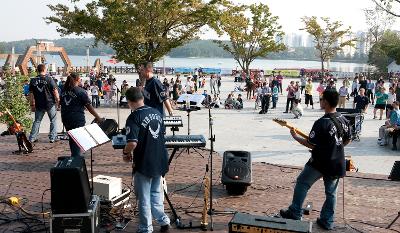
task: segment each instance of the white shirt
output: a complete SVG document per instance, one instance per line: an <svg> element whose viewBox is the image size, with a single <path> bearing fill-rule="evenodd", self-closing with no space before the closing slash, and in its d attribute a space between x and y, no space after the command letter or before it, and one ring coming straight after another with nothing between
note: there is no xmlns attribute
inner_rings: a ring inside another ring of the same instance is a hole
<svg viewBox="0 0 400 233"><path fill-rule="evenodd" d="M99 90L97 86L91 86L90 88L92 96L93 95L98 95L98 92Z"/></svg>
<svg viewBox="0 0 400 233"><path fill-rule="evenodd" d="M390 104L394 103L396 100L396 94L395 93L391 94L389 91L388 95L388 99L387 103Z"/></svg>
<svg viewBox="0 0 400 233"><path fill-rule="evenodd" d="M192 81L188 81L185 86L186 91L188 92L192 91L194 87L194 83Z"/></svg>

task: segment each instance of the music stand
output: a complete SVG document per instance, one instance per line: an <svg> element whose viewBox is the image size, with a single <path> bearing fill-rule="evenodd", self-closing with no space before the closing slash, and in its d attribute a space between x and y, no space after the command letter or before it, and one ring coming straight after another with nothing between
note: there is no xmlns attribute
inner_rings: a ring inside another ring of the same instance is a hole
<svg viewBox="0 0 400 233"><path fill-rule="evenodd" d="M99 124L95 123L93 124L67 131L68 134L73 140L80 148L80 149L85 152L89 150L90 150L90 157L91 177L91 193L93 196L93 161L94 163L93 156L93 149L102 145L110 141L108 137L104 132L98 125Z"/></svg>

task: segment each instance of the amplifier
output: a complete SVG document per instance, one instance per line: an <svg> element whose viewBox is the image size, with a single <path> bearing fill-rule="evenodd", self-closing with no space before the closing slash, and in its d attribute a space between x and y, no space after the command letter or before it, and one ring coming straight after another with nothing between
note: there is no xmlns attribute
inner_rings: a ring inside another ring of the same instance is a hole
<svg viewBox="0 0 400 233"><path fill-rule="evenodd" d="M115 149L124 149L127 143L126 140L126 136L122 134L118 134L118 135L112 137L112 147Z"/></svg>
<svg viewBox="0 0 400 233"><path fill-rule="evenodd" d="M102 175L98 175L93 178L93 193L101 198L106 200L110 200L115 197L121 195L122 189L122 179L120 178Z"/></svg>
<svg viewBox="0 0 400 233"><path fill-rule="evenodd" d="M241 213L236 213L232 219L229 223L229 232L232 233L294 233L308 233L312 232L312 222L308 222L297 220L279 218L264 216L257 216L249 214Z"/></svg>
<svg viewBox="0 0 400 233"><path fill-rule="evenodd" d="M83 213L63 214L52 214L50 218L50 233L99 233L100 213L100 200L98 196L93 195L87 212Z"/></svg>

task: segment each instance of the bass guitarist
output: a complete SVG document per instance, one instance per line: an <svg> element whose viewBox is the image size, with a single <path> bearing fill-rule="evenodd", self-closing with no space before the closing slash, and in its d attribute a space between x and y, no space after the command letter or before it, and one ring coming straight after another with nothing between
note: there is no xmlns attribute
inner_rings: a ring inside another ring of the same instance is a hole
<svg viewBox="0 0 400 233"><path fill-rule="evenodd" d="M344 147L350 142L351 134L348 120L339 113L335 112L339 99L339 94L335 91L324 91L321 104L326 114L315 122L309 135L308 139L299 136L295 129L291 129L291 134L296 141L312 150L312 155L299 176L298 176L294 190L293 199L291 204L288 209L282 209L279 214L284 218L299 220L302 218L302 206L308 191L315 182L322 178L324 182L326 199L321 209L320 216L317 220L317 224L325 230L331 230L334 226L334 216L337 196L336 195L340 177L345 177L346 171L344 151Z"/></svg>

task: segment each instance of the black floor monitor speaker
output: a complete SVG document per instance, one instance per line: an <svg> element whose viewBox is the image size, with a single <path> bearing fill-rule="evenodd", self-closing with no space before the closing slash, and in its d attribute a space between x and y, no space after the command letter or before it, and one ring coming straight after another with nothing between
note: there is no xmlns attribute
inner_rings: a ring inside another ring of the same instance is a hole
<svg viewBox="0 0 400 233"><path fill-rule="evenodd" d="M223 155L222 173L221 180L222 184L224 184L229 194L242 194L246 191L248 186L251 185L252 179L252 167L251 154L246 151L226 151Z"/></svg>
<svg viewBox="0 0 400 233"><path fill-rule="evenodd" d="M63 214L82 213L87 212L91 196L89 181L85 161L83 157L59 157L55 167L51 168L50 172L51 182L51 208L53 214Z"/></svg>
<svg viewBox="0 0 400 233"><path fill-rule="evenodd" d="M390 174L388 178L391 180L398 181L400 181L400 161L395 161L395 162L393 166Z"/></svg>

